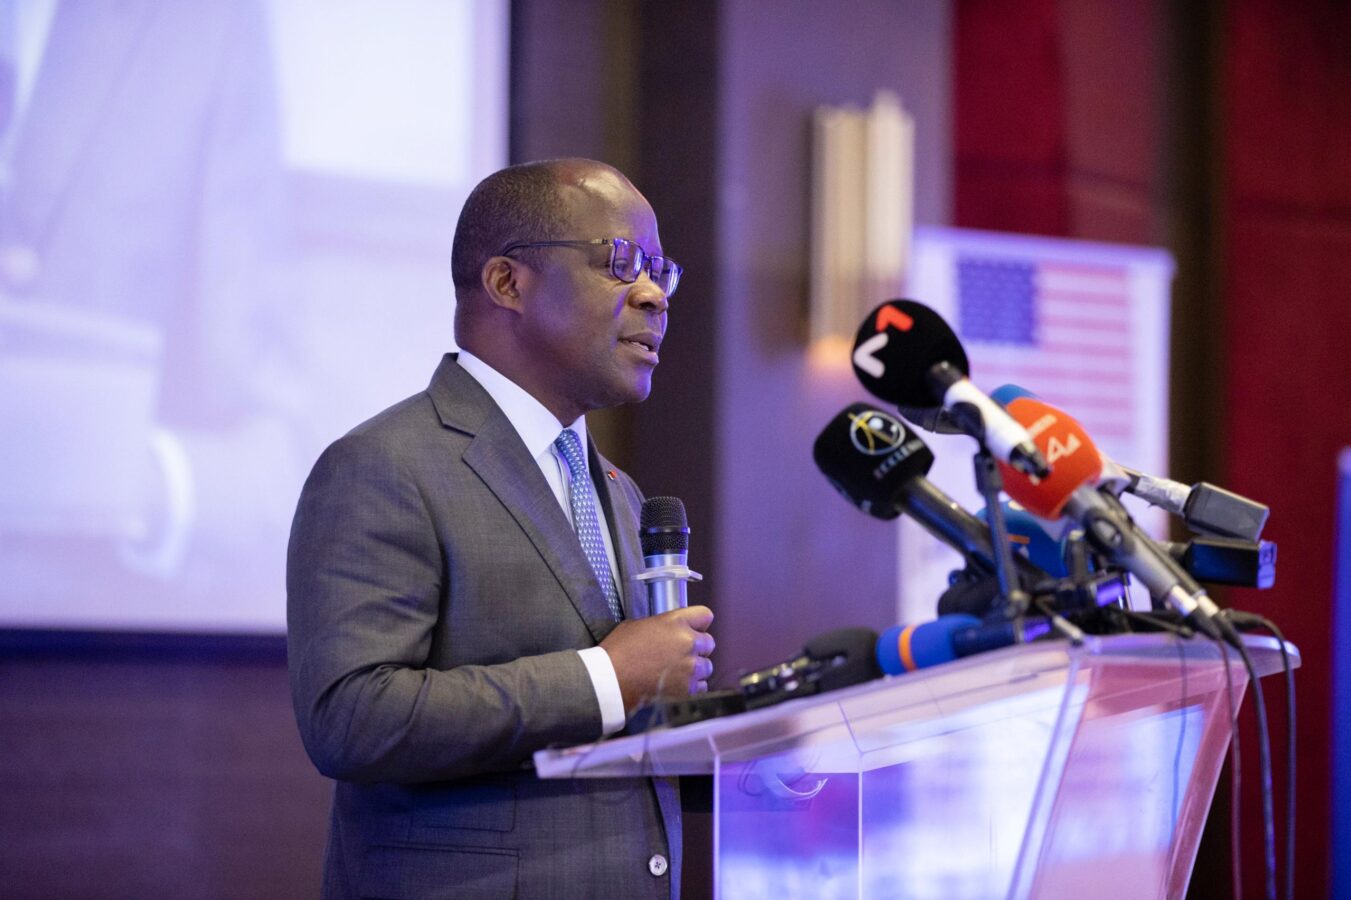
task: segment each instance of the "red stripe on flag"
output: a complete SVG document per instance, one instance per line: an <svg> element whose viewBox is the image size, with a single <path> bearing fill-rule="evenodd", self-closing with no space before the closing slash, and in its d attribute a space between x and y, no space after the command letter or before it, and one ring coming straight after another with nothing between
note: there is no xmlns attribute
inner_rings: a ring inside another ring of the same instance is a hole
<svg viewBox="0 0 1351 900"><path fill-rule="evenodd" d="M1040 271L1047 273L1062 273L1078 277L1088 276L1106 278L1112 278L1125 282L1128 271L1118 266L1105 266L1089 264L1054 262L1040 264Z"/></svg>
<svg viewBox="0 0 1351 900"><path fill-rule="evenodd" d="M1042 289L1041 294L1041 299L1044 304L1061 303L1071 306L1080 306L1085 305L1128 310L1130 301L1128 296L1112 293L1075 291L1057 289L1051 290Z"/></svg>
<svg viewBox="0 0 1351 900"><path fill-rule="evenodd" d="M1038 323L1044 331L1054 329L1068 331L1081 331L1094 332L1108 336L1120 336L1123 340L1129 337L1121 321L1107 320L1079 319L1043 316Z"/></svg>
<svg viewBox="0 0 1351 900"><path fill-rule="evenodd" d="M1124 348L1112 345L1097 345L1074 343L1063 344L1048 342L1043 342L1041 346L1042 351L1049 355L1078 356L1091 356L1095 358L1106 357L1120 359L1130 359L1131 355L1129 348Z"/></svg>

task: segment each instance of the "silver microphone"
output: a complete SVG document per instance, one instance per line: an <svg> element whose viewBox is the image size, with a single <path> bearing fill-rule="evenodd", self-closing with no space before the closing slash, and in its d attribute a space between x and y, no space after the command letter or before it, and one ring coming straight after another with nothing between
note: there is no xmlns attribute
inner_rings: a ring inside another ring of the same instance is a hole
<svg viewBox="0 0 1351 900"><path fill-rule="evenodd" d="M689 528L683 503L675 497L651 497L644 502L640 514L640 540L645 569L636 578L647 585L650 613L655 615L687 606L687 582L702 580L702 576L688 567Z"/></svg>

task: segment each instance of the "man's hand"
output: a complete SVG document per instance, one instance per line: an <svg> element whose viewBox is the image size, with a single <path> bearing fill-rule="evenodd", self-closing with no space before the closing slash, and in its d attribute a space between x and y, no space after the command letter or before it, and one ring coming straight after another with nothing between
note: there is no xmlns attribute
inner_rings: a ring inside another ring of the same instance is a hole
<svg viewBox="0 0 1351 900"><path fill-rule="evenodd" d="M599 644L609 655L619 682L626 712L630 713L638 707L659 697L681 698L708 690L708 680L712 672L710 656L716 643L707 630L714 617L712 611L704 606L692 606L649 617L623 621Z"/></svg>

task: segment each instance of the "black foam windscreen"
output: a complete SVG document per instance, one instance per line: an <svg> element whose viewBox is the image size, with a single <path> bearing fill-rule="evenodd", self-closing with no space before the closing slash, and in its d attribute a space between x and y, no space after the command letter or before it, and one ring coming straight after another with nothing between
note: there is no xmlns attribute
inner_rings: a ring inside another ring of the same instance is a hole
<svg viewBox="0 0 1351 900"><path fill-rule="evenodd" d="M820 691L829 691L881 677L882 672L876 658L875 648L878 637L877 633L871 629L860 627L849 627L835 630L815 637L804 646L803 654L814 661L825 663L816 676Z"/></svg>
<svg viewBox="0 0 1351 900"><path fill-rule="evenodd" d="M930 384L929 373L936 364L947 362L963 375L969 375L969 362L960 341L949 325L937 312L914 300L896 299L881 304L866 317L857 332L852 359L855 373L861 384L873 395L897 406L927 408L939 405L942 401Z"/></svg>
<svg viewBox="0 0 1351 900"><path fill-rule="evenodd" d="M650 556L689 552L689 531L686 512L682 501L674 497L652 497L645 500L640 510L640 542L643 555Z"/></svg>
<svg viewBox="0 0 1351 900"><path fill-rule="evenodd" d="M866 403L854 403L839 413L822 431L814 444L813 457L818 468L845 498L867 513L881 519L893 519L902 514L898 499L904 484L928 473L935 457L923 441L906 427L897 416Z"/></svg>

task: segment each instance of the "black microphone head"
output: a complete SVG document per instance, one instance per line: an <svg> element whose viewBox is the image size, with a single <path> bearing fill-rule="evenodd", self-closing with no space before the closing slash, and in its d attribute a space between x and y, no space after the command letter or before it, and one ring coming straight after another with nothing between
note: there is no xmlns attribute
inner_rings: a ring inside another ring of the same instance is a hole
<svg viewBox="0 0 1351 900"><path fill-rule="evenodd" d="M871 629L860 627L838 629L815 637L804 646L803 654L812 660L827 664L816 677L820 691L834 690L880 677L883 673L877 660L875 651L878 635Z"/></svg>
<svg viewBox="0 0 1351 900"><path fill-rule="evenodd" d="M854 403L839 413L823 430L814 443L813 457L818 468L845 498L864 511L880 519L894 519L902 513L897 499L904 485L913 479L927 474L935 458L923 441L906 427L897 416L866 403Z"/></svg>
<svg viewBox="0 0 1351 900"><path fill-rule="evenodd" d="M640 512L640 544L644 557L688 552L689 542L689 530L685 508L681 500L674 497L653 497L645 499Z"/></svg>
<svg viewBox="0 0 1351 900"><path fill-rule="evenodd" d="M936 365L945 361L964 376L969 375L969 362L960 341L949 325L937 312L914 300L894 299L882 304L868 315L858 329L852 358L855 374L863 386L876 397L898 406L928 408L940 405L941 399L930 384L929 372Z"/></svg>

